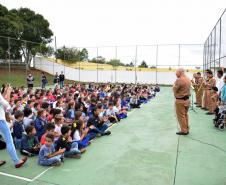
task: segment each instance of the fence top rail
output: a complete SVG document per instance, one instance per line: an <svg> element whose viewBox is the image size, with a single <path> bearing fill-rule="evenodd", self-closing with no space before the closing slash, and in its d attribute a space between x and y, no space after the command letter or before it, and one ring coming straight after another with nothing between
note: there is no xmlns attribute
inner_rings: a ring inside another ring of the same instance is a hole
<svg viewBox="0 0 226 185"><path fill-rule="evenodd" d="M166 46L204 46L204 44L198 43L193 44L191 43L178 43L166 44L162 43L164 44L139 44L123 45L107 45L91 46L72 46L72 48L96 48L113 47L111 48L116 47L149 47ZM23 42L32 43L41 45L42 43L35 42L21 39L11 37L7 36L1 36L0 34L0 38L11 39L11 40L15 40ZM63 47L65 46L60 46Z"/></svg>
<svg viewBox="0 0 226 185"><path fill-rule="evenodd" d="M15 40L23 42L32 43L41 45L42 43L35 42L21 39L19 39L7 36L1 36L0 34L0 38L10 39L11 40Z"/></svg>
<svg viewBox="0 0 226 185"><path fill-rule="evenodd" d="M72 46L72 48L102 48L106 47L105 48L109 47L113 48L118 47L150 47L165 46L204 46L204 44L188 44L184 43L186 44L148 44L140 45L142 44L136 45L107 45L91 46Z"/></svg>

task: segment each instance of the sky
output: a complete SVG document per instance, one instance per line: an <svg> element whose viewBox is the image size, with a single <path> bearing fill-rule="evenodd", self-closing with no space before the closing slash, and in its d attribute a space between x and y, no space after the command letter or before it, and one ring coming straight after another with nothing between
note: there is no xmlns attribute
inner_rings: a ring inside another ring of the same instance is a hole
<svg viewBox="0 0 226 185"><path fill-rule="evenodd" d="M71 47L105 46L128 45L177 44L203 44L212 29L225 8L225 0L137 0L63 0L1 0L0 3L10 9L14 8L27 7L44 16L50 22L50 27L57 39L57 46L61 46L65 45ZM112 55L116 55L115 49L111 49ZM96 53L95 49L89 53ZM121 50L118 50L118 56ZM123 53L126 55L132 55Z"/></svg>

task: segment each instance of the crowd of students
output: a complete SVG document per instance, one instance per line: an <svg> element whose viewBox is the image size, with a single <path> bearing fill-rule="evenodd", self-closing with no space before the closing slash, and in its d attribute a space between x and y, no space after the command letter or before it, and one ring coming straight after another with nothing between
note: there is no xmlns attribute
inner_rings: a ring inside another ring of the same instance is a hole
<svg viewBox="0 0 226 185"><path fill-rule="evenodd" d="M1 98L4 103L3 98L8 99L9 106L5 106L5 119L10 131L16 148L25 156L38 156L38 164L44 166L58 166L67 157L79 159L91 143L90 141L97 137L106 136L112 134L108 128L112 125L117 123L121 120L127 118L127 112L134 108L140 108L141 103L146 103L151 99L155 97L156 93L160 91L159 86L134 85L120 84L122 85L106 84L84 84L76 83L69 85L61 83L60 86L56 84L55 89L45 89L44 85L42 89L33 90L32 87L26 90L23 88L13 88L11 91L8 85L3 86L0 101L1 105ZM16 168L21 166L26 162L27 158L23 158L20 162L17 158ZM0 140L0 147L5 148L10 140ZM15 156L12 152L13 149L7 148L8 152ZM5 161L1 161L0 165L6 164Z"/></svg>

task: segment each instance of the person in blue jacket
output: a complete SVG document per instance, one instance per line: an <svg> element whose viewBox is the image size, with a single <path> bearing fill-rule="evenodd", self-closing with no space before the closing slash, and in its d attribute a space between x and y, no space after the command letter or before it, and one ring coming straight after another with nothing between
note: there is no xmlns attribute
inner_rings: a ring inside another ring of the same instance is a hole
<svg viewBox="0 0 226 185"><path fill-rule="evenodd" d="M39 142L36 136L36 130L34 126L32 125L30 125L26 127L25 132L26 130L26 135L24 135L21 141L21 151L20 149L21 154L29 156L34 156L39 154L40 146Z"/></svg>
<svg viewBox="0 0 226 185"><path fill-rule="evenodd" d="M47 124L46 117L46 110L42 109L40 109L39 111L38 109L37 117L34 122L34 124L37 134L36 132L36 137L37 135L39 142L42 136L45 132L45 125Z"/></svg>
<svg viewBox="0 0 226 185"><path fill-rule="evenodd" d="M224 80L224 86L222 87L221 94L221 102L224 104L226 104L226 75L223 80Z"/></svg>

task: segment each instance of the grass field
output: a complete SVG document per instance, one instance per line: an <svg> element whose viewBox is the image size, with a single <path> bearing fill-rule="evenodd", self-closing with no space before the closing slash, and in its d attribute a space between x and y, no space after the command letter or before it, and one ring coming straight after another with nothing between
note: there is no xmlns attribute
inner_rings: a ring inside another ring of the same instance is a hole
<svg viewBox="0 0 226 185"><path fill-rule="evenodd" d="M17 87L22 86L27 86L26 77L27 75L31 73L34 77L35 78L34 85L35 87L39 87L41 84L41 71L34 69L29 69L26 74L26 70L22 69L11 69L10 74L8 70L9 69L6 69L0 68L0 85L7 83L9 83L13 86ZM46 74L48 80L48 84L46 85L53 85L53 76L47 73ZM72 83L72 81L66 80L66 83Z"/></svg>

